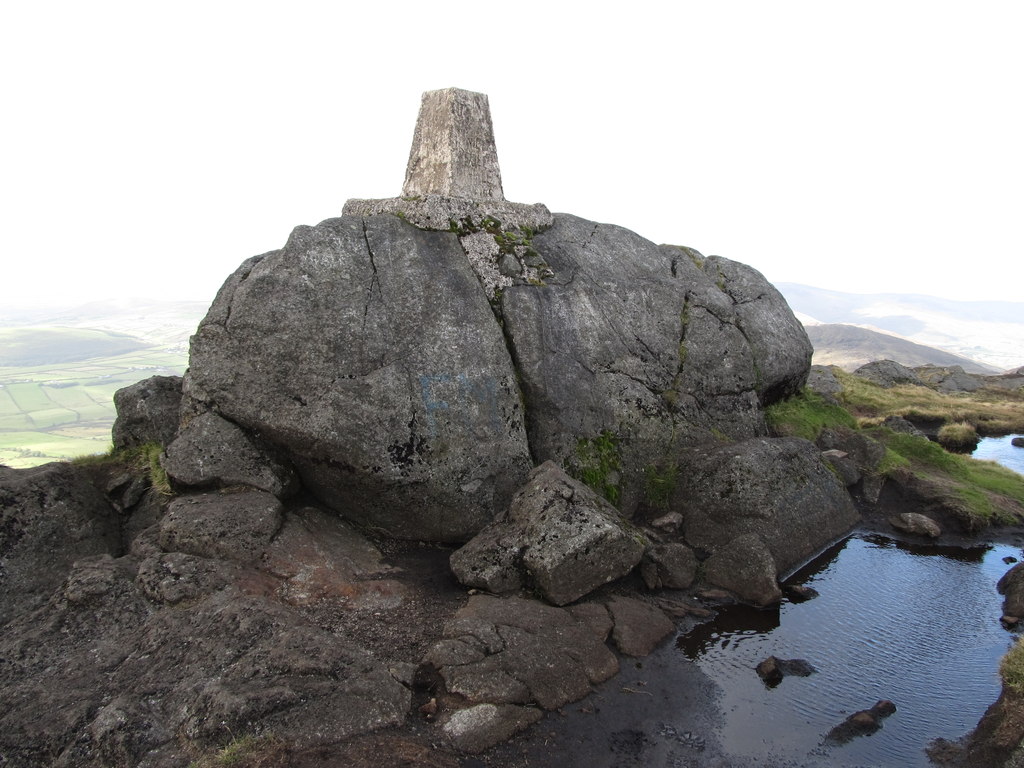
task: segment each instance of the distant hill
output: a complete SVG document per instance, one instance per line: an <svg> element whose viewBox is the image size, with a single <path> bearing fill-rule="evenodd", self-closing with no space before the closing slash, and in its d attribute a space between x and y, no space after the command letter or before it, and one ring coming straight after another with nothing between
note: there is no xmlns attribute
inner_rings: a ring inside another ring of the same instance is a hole
<svg viewBox="0 0 1024 768"><path fill-rule="evenodd" d="M827 290L794 283L776 283L777 287L795 312L808 317L801 318L807 325L812 322L809 318L820 323L856 325L874 330L896 334L913 342L986 363L1001 371L1020 366L1024 361L1024 302L965 302L913 294L856 294Z"/></svg>
<svg viewBox="0 0 1024 768"><path fill-rule="evenodd" d="M814 348L813 364L834 365L851 371L871 361L884 359L893 360L909 367L931 364L942 366L960 365L967 372L988 374L999 373L1000 369L968 358L912 342L905 339L856 326L841 324L818 324L805 326Z"/></svg>
<svg viewBox="0 0 1024 768"><path fill-rule="evenodd" d="M185 352L188 340L210 306L206 302L162 301L129 298L125 299L92 302L72 307L55 307L27 309L0 309L0 327L49 326L96 329L129 335L150 343L178 347Z"/></svg>
<svg viewBox="0 0 1024 768"><path fill-rule="evenodd" d="M127 334L91 329L51 327L38 328L29 327L25 328L0 328L0 367L24 367L73 362L95 358L116 356L149 348L152 344Z"/></svg>

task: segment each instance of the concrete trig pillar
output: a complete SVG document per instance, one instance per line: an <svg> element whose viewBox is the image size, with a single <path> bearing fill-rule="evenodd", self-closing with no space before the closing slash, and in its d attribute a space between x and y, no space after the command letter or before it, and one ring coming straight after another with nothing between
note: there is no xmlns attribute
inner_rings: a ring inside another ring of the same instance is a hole
<svg viewBox="0 0 1024 768"><path fill-rule="evenodd" d="M423 92L402 194L408 197L432 195L481 201L504 201L504 197L487 95L455 88Z"/></svg>

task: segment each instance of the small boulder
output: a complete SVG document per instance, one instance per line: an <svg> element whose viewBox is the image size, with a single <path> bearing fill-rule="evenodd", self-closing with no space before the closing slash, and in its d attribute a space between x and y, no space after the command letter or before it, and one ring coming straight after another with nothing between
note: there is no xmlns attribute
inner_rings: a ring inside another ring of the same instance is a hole
<svg viewBox="0 0 1024 768"><path fill-rule="evenodd" d="M1008 570L998 581L996 587L998 593L1004 596L1003 613L1007 616L1020 617L1024 616L1024 563L1019 563Z"/></svg>
<svg viewBox="0 0 1024 768"><path fill-rule="evenodd" d="M593 685L608 679L618 672L618 662L590 621L594 616L577 617L574 610L557 608L532 600L475 595L443 628L443 637L425 654L424 667L438 670L448 691L473 703L508 704L536 704L547 710L552 710L590 694Z"/></svg>
<svg viewBox="0 0 1024 768"><path fill-rule="evenodd" d="M640 570L642 578L649 589L687 589L696 578L697 560L692 549L681 543L673 543L655 544L648 548L641 563Z"/></svg>
<svg viewBox="0 0 1024 768"><path fill-rule="evenodd" d="M645 548L645 539L625 522L614 507L588 487L570 477L553 462L547 462L532 471L528 481L514 496L505 520L490 526L451 556L451 566L457 578L465 585L495 591L506 591L520 586L520 577L532 583L549 602L559 606L570 603L604 584L626 575L639 563Z"/></svg>
<svg viewBox="0 0 1024 768"><path fill-rule="evenodd" d="M928 516L918 513L901 513L889 518L889 523L896 529L906 533L936 538L940 536L942 531L939 525Z"/></svg>
<svg viewBox="0 0 1024 768"><path fill-rule="evenodd" d="M870 709L857 711L851 715L842 723L832 729L826 736L824 741L826 745L835 746L845 744L857 737L872 734L879 730L882 726L881 720L887 717L896 711L896 706L891 700L878 700Z"/></svg>
<svg viewBox="0 0 1024 768"><path fill-rule="evenodd" d="M901 364L891 360L880 360L867 363L854 371L854 375L871 381L883 388L891 388L898 385L905 384L924 386L926 385L913 370Z"/></svg>
<svg viewBox="0 0 1024 768"><path fill-rule="evenodd" d="M784 588L785 595L794 603L801 603L819 597L818 591L811 587L804 585L789 585Z"/></svg>
<svg viewBox="0 0 1024 768"><path fill-rule="evenodd" d="M173 440L179 426L179 413L182 396L182 378L177 376L154 376L116 391L113 398L117 416L112 428L112 440L114 448L118 450L139 446L153 442L166 446Z"/></svg>
<svg viewBox="0 0 1024 768"><path fill-rule="evenodd" d="M168 447L161 463L171 478L180 484L193 487L243 485L263 490L283 498L297 490L298 484L295 474L289 466L237 426L212 412L205 412L190 421Z"/></svg>
<svg viewBox="0 0 1024 768"><path fill-rule="evenodd" d="M818 671L810 663L802 659L781 659L774 656L770 656L758 664L755 669L758 675L768 687L775 687L787 676L795 676L806 677Z"/></svg>
<svg viewBox="0 0 1024 768"><path fill-rule="evenodd" d="M282 525L282 504L272 495L263 491L252 490L238 493L212 493L178 498L171 502L159 526L159 545L165 552L183 552L203 557L222 558L245 563L258 559Z"/></svg>
<svg viewBox="0 0 1024 768"><path fill-rule="evenodd" d="M1024 437L1020 436L1011 438L1011 444L1012 446L1024 448Z"/></svg>
<svg viewBox="0 0 1024 768"><path fill-rule="evenodd" d="M777 568L771 553L761 539L753 533L736 538L716 551L704 562L705 578L708 583L731 591L744 601L763 606L780 602L782 594L776 580Z"/></svg>

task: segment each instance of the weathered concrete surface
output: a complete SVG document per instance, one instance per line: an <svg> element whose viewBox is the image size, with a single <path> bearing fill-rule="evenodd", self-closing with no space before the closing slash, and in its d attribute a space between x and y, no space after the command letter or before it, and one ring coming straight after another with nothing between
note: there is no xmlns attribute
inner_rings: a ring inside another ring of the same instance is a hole
<svg viewBox="0 0 1024 768"><path fill-rule="evenodd" d="M475 200L504 200L487 95L456 88L448 88L423 93L402 192L403 196L438 195Z"/></svg>
<svg viewBox="0 0 1024 768"><path fill-rule="evenodd" d="M226 283L192 341L191 362L185 385L190 395L281 449L297 468L307 489L347 516L400 537L448 541L466 541L503 509L529 470L530 463L518 386L502 333L454 234L423 232L392 216L365 218L346 217L296 229L283 250L249 261Z"/></svg>

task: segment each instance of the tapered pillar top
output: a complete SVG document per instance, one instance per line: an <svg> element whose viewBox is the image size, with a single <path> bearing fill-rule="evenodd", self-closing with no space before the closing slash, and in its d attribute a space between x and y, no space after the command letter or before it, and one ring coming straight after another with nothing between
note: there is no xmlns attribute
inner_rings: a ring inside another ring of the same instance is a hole
<svg viewBox="0 0 1024 768"><path fill-rule="evenodd" d="M504 199L487 95L456 88L447 88L423 93L406 172L403 196L439 195L445 197L484 201Z"/></svg>

